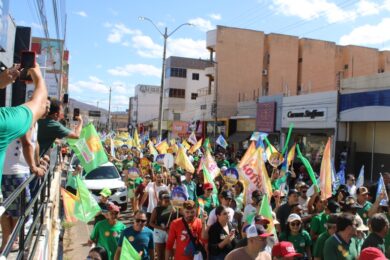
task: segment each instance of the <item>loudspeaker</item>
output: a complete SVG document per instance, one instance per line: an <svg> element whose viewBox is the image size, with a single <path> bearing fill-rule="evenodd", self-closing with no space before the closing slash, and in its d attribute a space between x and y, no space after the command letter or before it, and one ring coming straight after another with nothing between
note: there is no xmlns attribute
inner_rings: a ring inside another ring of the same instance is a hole
<svg viewBox="0 0 390 260"><path fill-rule="evenodd" d="M69 95L66 93L65 95L64 93L63 100L63 104L67 104L68 102Z"/></svg>

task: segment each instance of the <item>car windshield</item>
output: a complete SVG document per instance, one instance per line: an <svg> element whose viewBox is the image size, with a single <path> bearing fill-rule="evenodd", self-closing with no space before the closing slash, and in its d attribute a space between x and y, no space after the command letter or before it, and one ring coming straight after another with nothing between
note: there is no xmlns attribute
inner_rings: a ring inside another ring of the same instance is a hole
<svg viewBox="0 0 390 260"><path fill-rule="evenodd" d="M92 171L88 174L87 175L85 171L83 171L83 176L84 176L86 180L90 180L107 179L115 179L120 178L120 177L115 167L113 166L102 166Z"/></svg>

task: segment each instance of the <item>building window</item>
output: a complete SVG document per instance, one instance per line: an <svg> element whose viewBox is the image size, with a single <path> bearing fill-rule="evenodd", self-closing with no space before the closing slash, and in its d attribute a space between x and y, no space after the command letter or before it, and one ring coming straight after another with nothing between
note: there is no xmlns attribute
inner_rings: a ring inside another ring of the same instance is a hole
<svg viewBox="0 0 390 260"><path fill-rule="evenodd" d="M180 119L180 113L173 113L173 120L175 121L179 121Z"/></svg>
<svg viewBox="0 0 390 260"><path fill-rule="evenodd" d="M206 110L207 109L207 105L205 104L203 105L201 105L200 108L202 110Z"/></svg>
<svg viewBox="0 0 390 260"><path fill-rule="evenodd" d="M199 80L199 73L192 73L192 80Z"/></svg>
<svg viewBox="0 0 390 260"><path fill-rule="evenodd" d="M176 77L185 78L187 77L187 70L182 68L167 68L166 73L166 78L172 77Z"/></svg>
<svg viewBox="0 0 390 260"><path fill-rule="evenodd" d="M191 93L191 100L196 100L197 96L198 98L198 93Z"/></svg>
<svg viewBox="0 0 390 260"><path fill-rule="evenodd" d="M173 98L185 98L185 89L181 89L169 88L171 89L167 89L168 94L169 93L168 97Z"/></svg>

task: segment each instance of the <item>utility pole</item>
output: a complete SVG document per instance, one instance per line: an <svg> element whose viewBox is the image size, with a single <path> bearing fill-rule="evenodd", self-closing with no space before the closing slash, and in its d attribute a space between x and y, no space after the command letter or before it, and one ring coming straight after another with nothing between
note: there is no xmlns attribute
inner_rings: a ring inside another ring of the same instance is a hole
<svg viewBox="0 0 390 260"><path fill-rule="evenodd" d="M107 127L110 132L111 130L111 95L112 89L110 85L109 90L109 105L108 112Z"/></svg>
<svg viewBox="0 0 390 260"><path fill-rule="evenodd" d="M159 109L158 130L158 135L161 141L162 136L163 106L164 83L166 59L166 53L167 39L173 34L181 27L186 25L193 26L192 24L188 23L184 23L180 25L170 33L168 35L168 30L166 26L163 34L158 27L156 25L151 19L146 17L141 16L140 15L139 20L145 20L151 23L164 39L163 55L162 62L162 75L161 79L160 98Z"/></svg>

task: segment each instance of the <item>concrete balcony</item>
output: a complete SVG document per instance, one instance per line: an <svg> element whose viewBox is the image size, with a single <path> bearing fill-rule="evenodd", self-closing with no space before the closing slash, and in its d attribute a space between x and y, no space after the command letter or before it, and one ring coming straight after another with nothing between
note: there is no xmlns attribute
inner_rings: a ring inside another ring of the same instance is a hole
<svg viewBox="0 0 390 260"><path fill-rule="evenodd" d="M208 30L206 37L206 48L215 51L215 49L217 41L217 29L209 31Z"/></svg>
<svg viewBox="0 0 390 260"><path fill-rule="evenodd" d="M210 66L212 67L207 67L205 68L205 72L206 76L214 78L215 76L216 70L215 66Z"/></svg>

